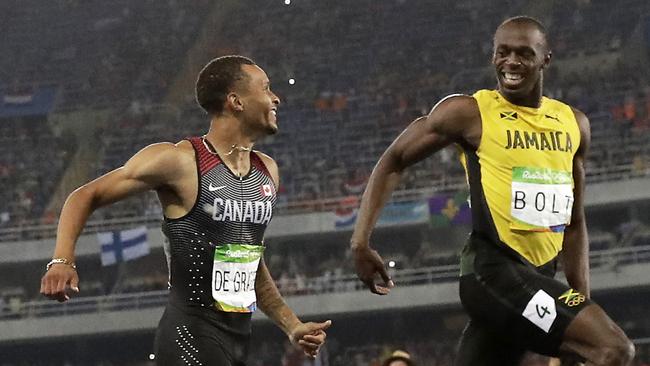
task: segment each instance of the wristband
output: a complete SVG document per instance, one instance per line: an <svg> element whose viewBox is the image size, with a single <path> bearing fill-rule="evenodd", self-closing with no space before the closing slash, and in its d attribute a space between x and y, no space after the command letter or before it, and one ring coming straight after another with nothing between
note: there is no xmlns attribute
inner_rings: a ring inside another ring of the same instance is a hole
<svg viewBox="0 0 650 366"><path fill-rule="evenodd" d="M68 260L64 258L53 258L46 266L46 271L48 271L51 267L52 265L57 264L63 264L68 265L71 267L75 270L76 270L76 267L75 263L71 262Z"/></svg>

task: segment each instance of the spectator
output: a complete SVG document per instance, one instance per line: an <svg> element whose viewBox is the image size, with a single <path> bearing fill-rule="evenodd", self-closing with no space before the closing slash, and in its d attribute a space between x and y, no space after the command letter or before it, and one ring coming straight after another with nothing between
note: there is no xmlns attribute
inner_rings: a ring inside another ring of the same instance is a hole
<svg viewBox="0 0 650 366"><path fill-rule="evenodd" d="M383 361L382 366L417 366L411 358L410 354L401 350L397 350L392 353L390 357Z"/></svg>

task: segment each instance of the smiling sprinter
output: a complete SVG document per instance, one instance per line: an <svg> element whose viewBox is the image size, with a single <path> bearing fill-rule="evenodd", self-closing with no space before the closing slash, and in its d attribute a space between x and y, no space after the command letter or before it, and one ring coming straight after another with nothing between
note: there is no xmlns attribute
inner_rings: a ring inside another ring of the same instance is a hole
<svg viewBox="0 0 650 366"><path fill-rule="evenodd" d="M460 298L470 320L463 334L455 366L517 366L527 350L551 356L565 356L594 365L622 366L631 364L635 348L623 332L590 297L587 233L583 203L585 173L584 164L590 141L589 121L582 112L563 103L543 96L543 79L552 57L545 29L540 21L522 15L504 21L494 35L493 64L498 86L496 90L481 90L472 95L452 95L438 102L428 115L416 119L387 149L373 171L363 197L351 243L356 268L360 279L376 294L388 294L393 286L379 254L370 247L369 238L382 209L406 168L450 144L455 144L462 150L461 161L465 169L470 191L473 229L461 256ZM561 257L569 286L553 278Z"/></svg>

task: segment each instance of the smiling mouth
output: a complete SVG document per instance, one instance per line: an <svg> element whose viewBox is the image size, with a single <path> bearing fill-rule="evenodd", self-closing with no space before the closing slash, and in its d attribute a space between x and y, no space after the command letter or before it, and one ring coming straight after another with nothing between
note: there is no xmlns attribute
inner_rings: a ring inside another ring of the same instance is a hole
<svg viewBox="0 0 650 366"><path fill-rule="evenodd" d="M511 82L518 82L522 80L523 80L523 76L520 74L504 72L502 72L502 75L505 80Z"/></svg>
<svg viewBox="0 0 650 366"><path fill-rule="evenodd" d="M500 74L504 84L507 86L513 87L518 86L523 82L524 78L523 74L509 72L501 71Z"/></svg>

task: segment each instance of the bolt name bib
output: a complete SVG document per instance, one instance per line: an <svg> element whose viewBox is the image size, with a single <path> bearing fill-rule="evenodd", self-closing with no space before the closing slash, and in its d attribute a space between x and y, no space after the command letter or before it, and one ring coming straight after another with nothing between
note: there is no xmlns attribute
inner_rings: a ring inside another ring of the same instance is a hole
<svg viewBox="0 0 650 366"><path fill-rule="evenodd" d="M544 168L514 167L512 171L511 218L510 228L514 230L563 232L566 225L570 223L573 201L573 179L571 173L565 171L561 171Z"/></svg>
<svg viewBox="0 0 650 366"><path fill-rule="evenodd" d="M226 244L216 248L214 258L212 281L212 295L215 300L215 306L220 310L227 312L254 312L256 308L255 279L260 260L264 251L264 247L260 245Z"/></svg>

